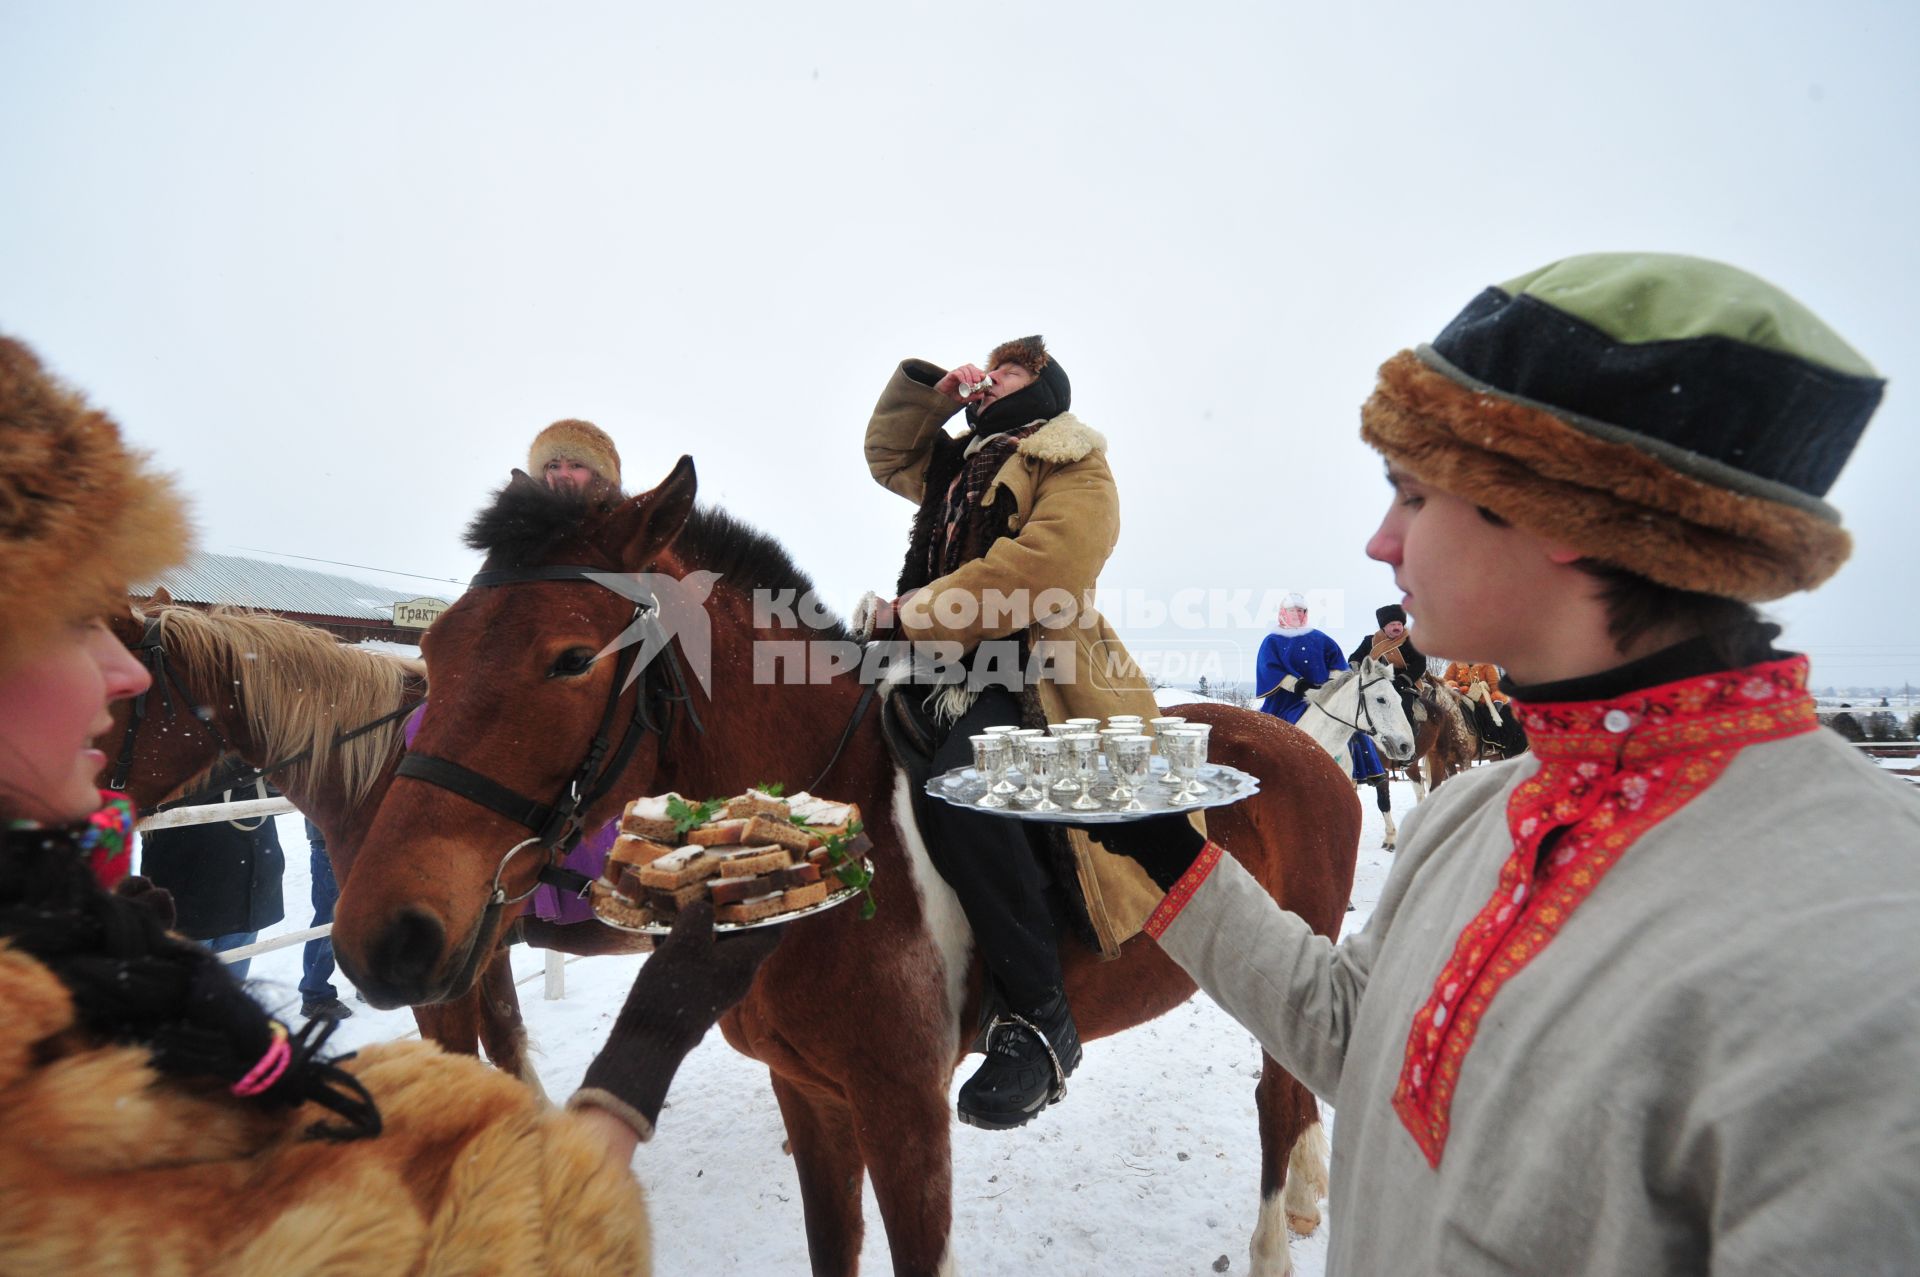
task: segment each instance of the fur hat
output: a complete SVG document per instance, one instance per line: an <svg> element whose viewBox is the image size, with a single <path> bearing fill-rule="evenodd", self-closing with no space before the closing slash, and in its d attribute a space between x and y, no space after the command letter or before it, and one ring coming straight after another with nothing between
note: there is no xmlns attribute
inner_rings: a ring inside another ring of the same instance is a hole
<svg viewBox="0 0 1920 1277"><path fill-rule="evenodd" d="M552 423L537 435L529 451L527 473L541 479L548 461L556 459L570 460L586 465L600 478L616 488L621 488L620 455L611 437L590 422L576 419L567 419Z"/></svg>
<svg viewBox="0 0 1920 1277"><path fill-rule="evenodd" d="M1400 604L1388 604L1377 608L1375 612L1377 624L1382 627L1391 622L1405 623L1408 615Z"/></svg>
<svg viewBox="0 0 1920 1277"><path fill-rule="evenodd" d="M1756 602L1815 587L1837 570L1851 549L1837 511L1823 500L1879 401L1885 384L1861 356L1794 298L1750 274L1709 260L1660 254L1602 254L1569 258L1482 293L1429 344L1398 354L1381 367L1378 387L1362 409L1362 437L1409 475L1473 502L1521 529L1670 587Z"/></svg>
<svg viewBox="0 0 1920 1277"><path fill-rule="evenodd" d="M125 604L128 582L152 576L184 560L192 536L183 503L171 479L148 468L146 454L125 447L116 423L52 377L27 345L0 336L0 599L5 599L4 624L0 624L0 667L16 658L27 641L63 625Z"/></svg>

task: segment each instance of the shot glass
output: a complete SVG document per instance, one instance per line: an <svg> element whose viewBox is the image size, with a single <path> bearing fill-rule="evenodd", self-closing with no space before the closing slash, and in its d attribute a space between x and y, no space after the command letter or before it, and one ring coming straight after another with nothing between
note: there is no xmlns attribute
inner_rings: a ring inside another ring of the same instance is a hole
<svg viewBox="0 0 1920 1277"><path fill-rule="evenodd" d="M1078 795L1069 806L1077 811L1099 810L1102 804L1091 796L1091 790L1099 775L1099 737L1091 733L1080 733L1061 738Z"/></svg>
<svg viewBox="0 0 1920 1277"><path fill-rule="evenodd" d="M1061 806L1051 798L1052 780L1061 756L1061 741L1057 738L1041 736L1027 740L1025 754L1030 786L1035 790L1037 795L1031 810L1045 812L1061 810Z"/></svg>
<svg viewBox="0 0 1920 1277"><path fill-rule="evenodd" d="M1115 791L1113 797L1115 801L1122 801L1121 788L1125 788L1125 796L1120 809L1129 813L1148 810L1139 800L1139 791L1144 785L1150 771L1152 754L1152 740L1146 736L1136 735L1115 739L1112 749L1122 783Z"/></svg>
<svg viewBox="0 0 1920 1277"><path fill-rule="evenodd" d="M1008 800L996 791L996 782L1004 778L1010 755L1010 746L1003 735L980 734L969 737L973 752L975 769L986 782L985 790L975 805L986 808L1005 808Z"/></svg>
<svg viewBox="0 0 1920 1277"><path fill-rule="evenodd" d="M1036 787L1029 751L1034 741L1049 739L1045 731L1038 729L1018 729L1008 734L1015 743L1015 765L1020 771L1023 784L1013 796L1014 801L1022 803L1035 803L1042 797Z"/></svg>

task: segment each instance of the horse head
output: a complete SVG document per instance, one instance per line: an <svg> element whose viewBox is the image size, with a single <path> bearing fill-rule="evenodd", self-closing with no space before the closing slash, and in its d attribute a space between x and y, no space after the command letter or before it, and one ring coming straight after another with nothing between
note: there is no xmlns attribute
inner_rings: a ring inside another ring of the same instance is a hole
<svg viewBox="0 0 1920 1277"><path fill-rule="evenodd" d="M1394 668L1368 655L1355 668L1354 684L1356 691L1355 719L1389 757L1398 763L1412 759L1415 750L1414 733L1393 680Z"/></svg>
<svg viewBox="0 0 1920 1277"><path fill-rule="evenodd" d="M333 943L341 967L376 1006L442 1001L463 994L542 873L580 832L617 814L623 797L647 790L680 703L692 693L663 682L663 668L679 669L665 640L675 627L641 574L667 551L691 514L697 485L692 459L684 457L659 487L637 497L551 490L519 471L468 529L468 543L488 556L467 590L431 627L421 643L433 692L413 743L361 846L359 862L338 903Z"/></svg>

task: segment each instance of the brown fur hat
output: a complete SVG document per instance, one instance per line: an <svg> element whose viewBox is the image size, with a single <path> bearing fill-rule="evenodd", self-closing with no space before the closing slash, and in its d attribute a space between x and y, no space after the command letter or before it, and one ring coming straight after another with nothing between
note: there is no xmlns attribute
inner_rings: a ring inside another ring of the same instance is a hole
<svg viewBox="0 0 1920 1277"><path fill-rule="evenodd" d="M588 466L599 478L617 488L622 486L619 452L610 436L592 423L577 419L565 419L553 423L541 431L533 442L528 455L527 473L541 479L548 462L556 458L575 461Z"/></svg>
<svg viewBox="0 0 1920 1277"><path fill-rule="evenodd" d="M996 346L987 358L986 370L990 372L1006 363L1013 363L1025 368L1037 378L1047 367L1051 360L1042 336L1032 335L1011 340Z"/></svg>
<svg viewBox="0 0 1920 1277"><path fill-rule="evenodd" d="M127 584L153 575L184 560L192 535L183 502L170 478L149 469L146 454L127 448L114 421L50 375L27 345L0 336L0 599L5 599L5 622L0 627L0 668L19 656L24 645L58 627L125 605Z"/></svg>
<svg viewBox="0 0 1920 1277"><path fill-rule="evenodd" d="M1700 259L1650 254L1606 254L1566 260L1482 293L1433 342L1389 358L1362 413L1361 437L1410 476L1472 502L1527 532L1668 587L1758 603L1819 585L1845 562L1852 542L1824 497L1879 401L1884 384L1861 357L1794 299L1747 273Z"/></svg>

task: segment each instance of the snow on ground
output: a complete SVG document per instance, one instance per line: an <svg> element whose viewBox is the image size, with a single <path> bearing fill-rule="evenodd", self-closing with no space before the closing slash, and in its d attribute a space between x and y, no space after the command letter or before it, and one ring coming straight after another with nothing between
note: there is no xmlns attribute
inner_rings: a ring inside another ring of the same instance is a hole
<svg viewBox="0 0 1920 1277"><path fill-rule="evenodd" d="M1259 1152L1253 1101L1261 1054L1252 1037L1201 994L1157 1021L1088 1045L1066 1099L1019 1132L988 1133L954 1123L954 1254L959 1271L978 1275L1025 1271L1176 1274L1245 1273L1258 1203ZM652 1143L640 1146L633 1168L650 1195L660 1277L699 1273L803 1274L809 1270L797 1184L764 1068L729 1049L716 1031L687 1058ZM543 953L516 947L513 961L543 1083L556 1100L572 1092L607 1033L644 956L567 959L565 999L547 1002L542 994ZM1384 882L1392 857L1378 847L1383 826L1368 793L1349 929L1364 923ZM290 916L267 936L310 923L308 860L300 817L278 818L289 865L284 887ZM288 1015L298 1015L299 946L253 960L257 993ZM356 1013L332 1039L342 1049L415 1034L408 1011L381 1012L355 1001L342 987ZM871 1185L866 1187L864 1273L892 1271ZM1329 1215L1316 1235L1291 1243L1297 1274L1313 1277L1323 1273L1328 1229L1339 1225ZM1396 820L1412 807L1411 786L1393 785Z"/></svg>

